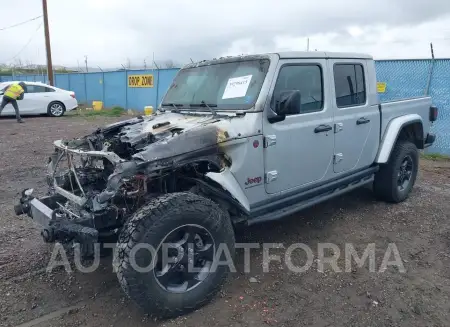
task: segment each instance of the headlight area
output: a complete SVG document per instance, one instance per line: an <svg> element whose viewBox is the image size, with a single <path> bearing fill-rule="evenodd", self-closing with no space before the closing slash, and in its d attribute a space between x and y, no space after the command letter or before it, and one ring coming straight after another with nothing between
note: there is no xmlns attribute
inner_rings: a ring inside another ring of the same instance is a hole
<svg viewBox="0 0 450 327"><path fill-rule="evenodd" d="M48 161L47 179L49 186L48 195L40 198L34 197L32 188L23 191L19 203L14 208L17 215L26 214L42 227L41 233L45 242L81 243L83 248L87 253L93 250L93 244L111 238L122 225L129 215L133 213L145 199L148 194L147 182L149 177L136 172L136 163L126 161L113 163L107 158L100 155L93 156L73 153L57 148Z"/></svg>

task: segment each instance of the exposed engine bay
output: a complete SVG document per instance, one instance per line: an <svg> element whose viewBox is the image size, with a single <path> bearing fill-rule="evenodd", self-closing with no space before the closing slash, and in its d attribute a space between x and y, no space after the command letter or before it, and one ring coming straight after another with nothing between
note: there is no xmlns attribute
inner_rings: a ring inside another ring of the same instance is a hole
<svg viewBox="0 0 450 327"><path fill-rule="evenodd" d="M179 128L173 127L169 121L153 125L152 130L164 127L168 127L157 134L155 134L147 130L148 121L144 121L140 116L139 118L129 120L110 125L104 128L99 128L91 134L82 138L65 142L65 145L85 151L96 151L113 152L123 159L127 160L131 160L132 156L140 151L144 150L145 146L183 131L183 128Z"/></svg>
<svg viewBox="0 0 450 327"><path fill-rule="evenodd" d="M97 231L97 241L115 234L134 212L150 199L166 193L189 191L201 187L206 172L219 172L224 166L231 165L230 159L222 152L219 143L230 139L230 135L215 123L221 120L210 115L188 116L177 114L163 114L163 121L156 116L142 118L138 117L100 128L85 137L79 139L54 141L55 150L49 159L47 179L49 186L49 198L46 204L54 211L46 241L51 242L57 240L69 241L81 235L78 230L72 234L71 227L77 229L81 226L90 229L91 234ZM75 241L82 243L84 241L79 239Z"/></svg>

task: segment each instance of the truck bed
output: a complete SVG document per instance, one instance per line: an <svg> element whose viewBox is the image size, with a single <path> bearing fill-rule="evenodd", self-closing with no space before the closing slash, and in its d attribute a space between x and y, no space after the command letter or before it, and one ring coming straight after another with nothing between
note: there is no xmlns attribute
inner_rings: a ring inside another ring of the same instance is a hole
<svg viewBox="0 0 450 327"><path fill-rule="evenodd" d="M381 135L384 135L387 127L391 121L397 117L407 115L411 115L415 114L420 116L422 120L424 136L425 138L430 129L431 125L429 118L429 111L432 104L432 98L427 96L428 97L421 97L399 100L384 102L380 103L381 123Z"/></svg>

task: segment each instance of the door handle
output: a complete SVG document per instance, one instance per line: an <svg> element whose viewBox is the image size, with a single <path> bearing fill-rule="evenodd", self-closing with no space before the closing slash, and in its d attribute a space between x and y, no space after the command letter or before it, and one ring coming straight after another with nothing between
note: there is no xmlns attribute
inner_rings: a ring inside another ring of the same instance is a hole
<svg viewBox="0 0 450 327"><path fill-rule="evenodd" d="M331 131L332 130L332 126L328 125L327 125L322 124L318 126L314 129L314 133L318 133Z"/></svg>
<svg viewBox="0 0 450 327"><path fill-rule="evenodd" d="M356 123L357 125L366 124L370 122L370 119L364 118L366 117L362 117L360 118L356 121Z"/></svg>

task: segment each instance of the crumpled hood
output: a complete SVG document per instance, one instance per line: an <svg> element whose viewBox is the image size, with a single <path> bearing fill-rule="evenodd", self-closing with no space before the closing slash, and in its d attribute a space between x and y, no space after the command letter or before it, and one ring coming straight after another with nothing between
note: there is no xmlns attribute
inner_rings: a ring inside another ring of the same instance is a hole
<svg viewBox="0 0 450 327"><path fill-rule="evenodd" d="M183 130L187 130L191 128L203 124L212 122L212 116L198 116L186 115L171 113L164 113L154 116L144 117L143 121L135 122L133 124L127 125L121 128L120 133L121 141L133 144L138 139L149 134L153 135L158 139L163 138L170 135L174 132Z"/></svg>
<svg viewBox="0 0 450 327"><path fill-rule="evenodd" d="M215 146L217 149L217 144L234 138L239 134L233 130L232 121L240 117L231 117L225 116L215 117L211 115L190 115L174 113L164 113L155 116L145 117L143 121L134 124L123 126L119 133L121 141L134 145L149 137L153 138L149 144L139 147L139 152L133 155L133 158L142 161L152 161L175 156L201 149Z"/></svg>

